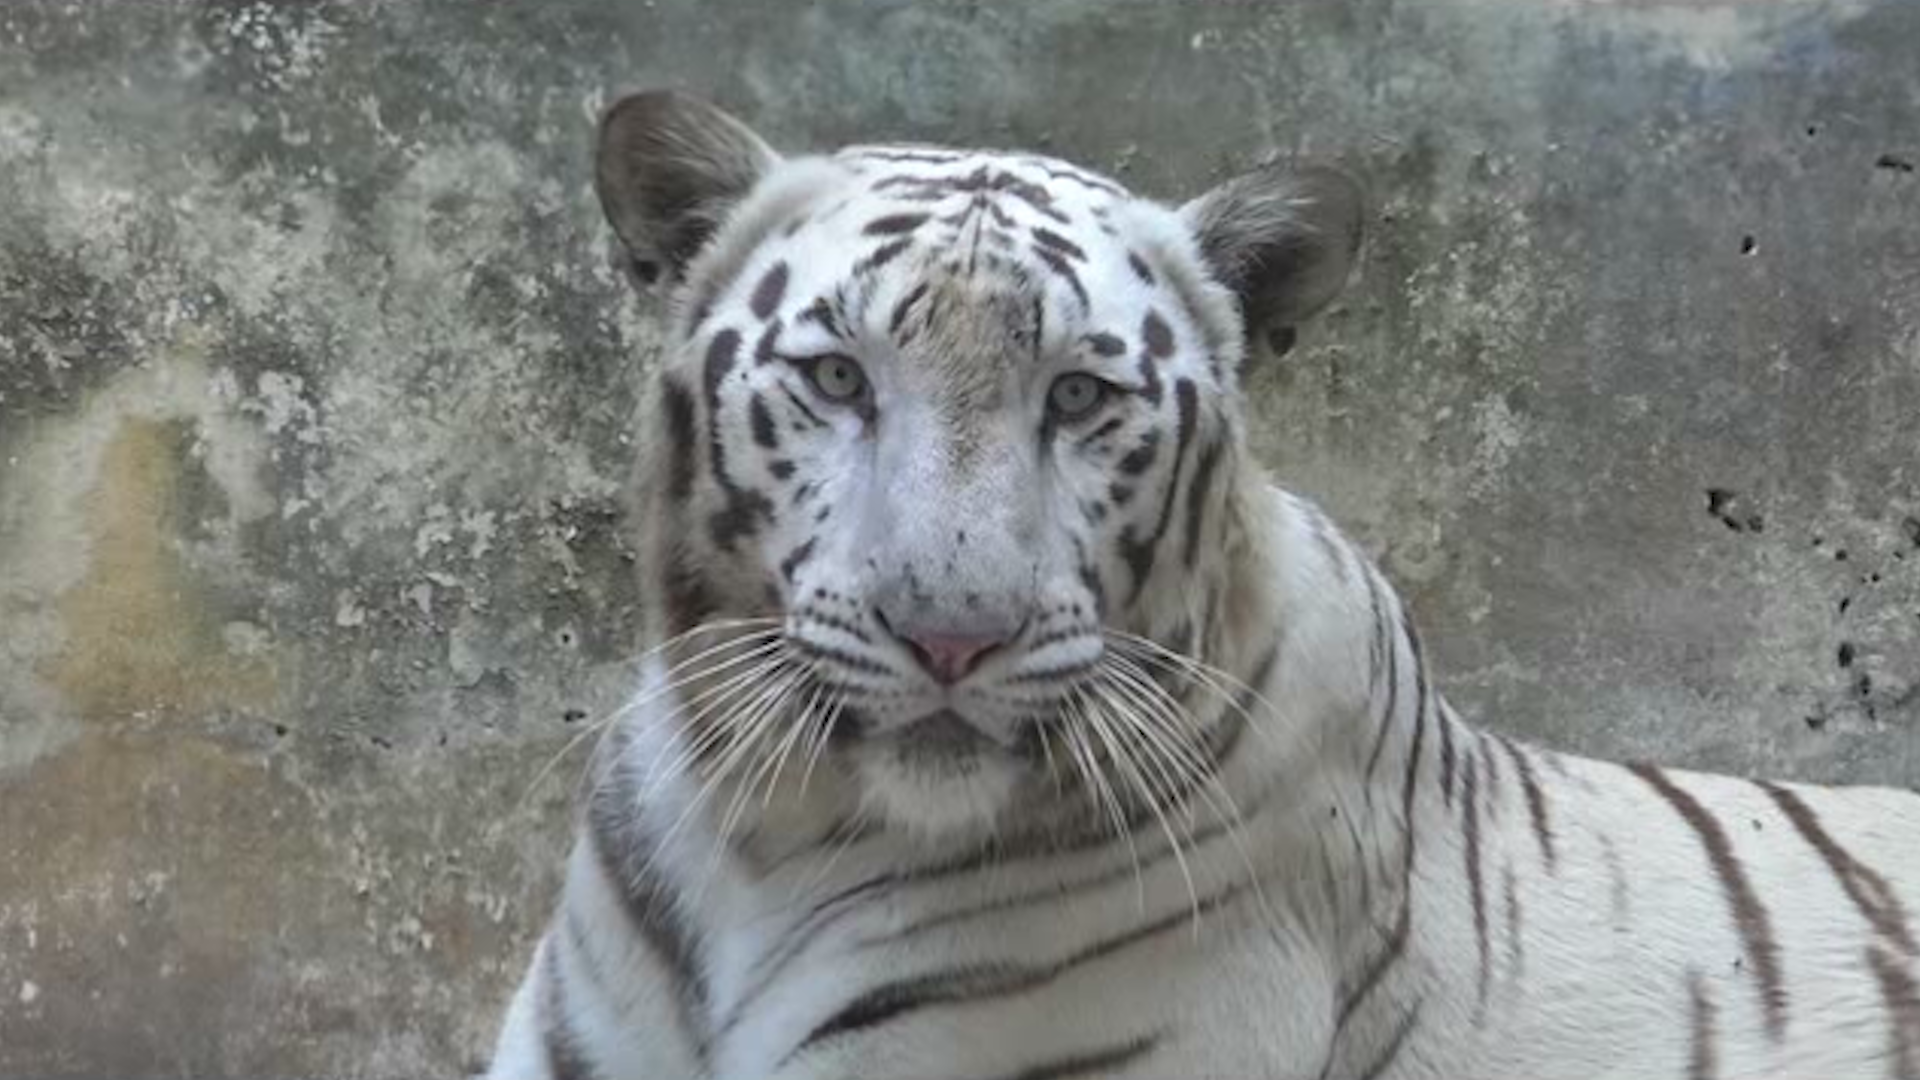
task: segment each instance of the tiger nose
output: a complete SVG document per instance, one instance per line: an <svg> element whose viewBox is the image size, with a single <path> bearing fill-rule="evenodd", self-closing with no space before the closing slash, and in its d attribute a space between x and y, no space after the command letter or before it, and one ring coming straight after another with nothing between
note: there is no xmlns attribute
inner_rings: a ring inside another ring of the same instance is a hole
<svg viewBox="0 0 1920 1080"><path fill-rule="evenodd" d="M919 664L940 685L952 685L976 670L988 654L1011 639L1013 633L990 630L953 631L907 626L897 628L889 625L888 630L904 644Z"/></svg>

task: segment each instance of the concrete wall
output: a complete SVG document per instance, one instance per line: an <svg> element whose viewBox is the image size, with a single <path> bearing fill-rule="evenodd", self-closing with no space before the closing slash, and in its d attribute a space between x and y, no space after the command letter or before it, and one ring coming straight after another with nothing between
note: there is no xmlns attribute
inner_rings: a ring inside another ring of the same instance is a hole
<svg viewBox="0 0 1920 1080"><path fill-rule="evenodd" d="M561 750L617 700L635 649L636 613L621 494L653 327L616 278L587 178L592 115L619 88L671 82L713 93L788 148L883 135L1047 147L1174 195L1274 149L1338 153L1369 176L1379 199L1375 238L1351 299L1258 381L1261 452L1367 541L1414 597L1457 700L1495 726L1564 747L1819 779L1920 782L1920 5L1906 0L1341 0L1033 3L353 2L282 4L13 0L0 6L0 1075L445 1075L476 1064L553 884L577 756Z"/></svg>

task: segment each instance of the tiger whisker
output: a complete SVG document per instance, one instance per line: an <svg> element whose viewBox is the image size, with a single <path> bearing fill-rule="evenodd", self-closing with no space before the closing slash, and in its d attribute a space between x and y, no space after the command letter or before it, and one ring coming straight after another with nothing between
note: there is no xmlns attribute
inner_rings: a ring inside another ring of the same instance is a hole
<svg viewBox="0 0 1920 1080"><path fill-rule="evenodd" d="M624 703L594 719L573 735L540 767L527 785L516 807L516 812L522 810L553 769L583 742L596 736L603 735L628 716L677 687L676 683L669 679L660 686ZM705 651L676 665L668 674L715 651L740 645L762 637L776 637L776 630L734 639ZM596 755L590 755L587 776L593 776L596 771ZM647 651L641 659L658 653L660 646ZM678 636L677 640L690 636L693 631ZM735 622L753 622L759 620L731 620Z"/></svg>
<svg viewBox="0 0 1920 1080"><path fill-rule="evenodd" d="M1104 631L1109 643L1123 651L1131 650L1136 659L1146 660L1177 669L1192 676L1209 690L1228 702L1251 722L1259 719L1238 700L1243 696L1249 701L1262 707L1268 717L1278 718L1284 715L1260 690L1224 669L1171 649L1151 639L1124 631L1109 628Z"/></svg>
<svg viewBox="0 0 1920 1080"><path fill-rule="evenodd" d="M1248 707L1256 696L1234 692L1199 670L1182 668L1169 657L1134 649L1120 643L1109 651L1110 656L1127 658L1137 664L1172 671L1188 679L1187 686L1203 692L1246 721L1256 737L1272 745L1272 733L1265 724L1265 719L1274 715L1270 710L1265 716ZM1165 687L1160 686L1158 680L1149 679L1164 693ZM1259 697L1258 702L1265 702L1265 697Z"/></svg>
<svg viewBox="0 0 1920 1080"><path fill-rule="evenodd" d="M1212 774L1217 765L1210 761L1203 745L1198 741L1202 724L1181 702L1148 676L1129 657L1113 656L1104 672L1111 681L1126 688L1136 702L1148 708L1162 723L1151 725L1148 730L1156 739L1173 740L1168 748L1177 753L1182 764L1194 778Z"/></svg>
<svg viewBox="0 0 1920 1080"><path fill-rule="evenodd" d="M720 841L715 847L715 856L725 849L742 814L751 803L754 791L760 787L762 776L768 777L767 799L770 804L773 784L777 783L780 770L792 745L793 736L800 730L799 724L789 724L785 737L774 735L775 742L739 783L720 825ZM777 686L771 687L763 694L764 701L750 722L755 729L763 732L754 741L755 746L776 731L781 718L791 715L789 706L795 688L804 682L807 672L799 670L784 675Z"/></svg>
<svg viewBox="0 0 1920 1080"><path fill-rule="evenodd" d="M1232 672L1194 656L1181 652L1148 637L1108 627L1103 633L1106 644L1135 654L1154 658L1159 662L1193 679L1206 682L1218 692L1258 696L1258 690Z"/></svg>
<svg viewBox="0 0 1920 1080"><path fill-rule="evenodd" d="M780 702L797 674L783 671L769 677L765 686L744 705L730 712L718 727L724 727L732 733L732 743L704 778L694 796L666 833L661 843L662 849L723 787L735 782L734 772L751 759L775 724ZM694 903L698 901L717 869L719 857L727 850L734 812L741 798L751 791L751 784L737 785L717 841L712 847L707 870L698 889L694 890Z"/></svg>
<svg viewBox="0 0 1920 1080"><path fill-rule="evenodd" d="M828 857L803 881L796 885L796 897L807 895L830 878L832 871L841 857L860 839L869 820L867 810L863 807L855 810L843 825L846 836L834 846Z"/></svg>
<svg viewBox="0 0 1920 1080"><path fill-rule="evenodd" d="M1269 919L1274 917L1245 835L1246 819L1215 767L1206 764L1202 748L1189 740L1179 740L1174 748L1182 754L1201 782L1195 789L1219 818L1246 871L1258 904ZM1115 673L1131 681L1140 693L1147 695L1162 714L1177 713L1190 721L1190 714L1156 682L1143 678L1131 660L1115 655Z"/></svg>
<svg viewBox="0 0 1920 1080"><path fill-rule="evenodd" d="M1195 725L1191 715L1163 693L1157 698L1147 690L1162 690L1155 684L1142 682L1131 673L1116 665L1103 671L1106 686L1124 699L1135 711L1122 716L1136 726L1139 733L1178 775L1179 785L1171 790L1178 792L1183 787L1190 788L1198 781L1212 772L1212 768L1192 736Z"/></svg>
<svg viewBox="0 0 1920 1080"><path fill-rule="evenodd" d="M785 654L777 652L749 669L729 676L719 685L707 688L681 704L665 718L677 722L683 732L696 732L691 742L671 755L656 758L643 779L643 791L655 790L656 783L666 783L681 775L691 763L704 757L729 731L729 724L724 717L712 723L706 723L715 710L724 707L737 710L743 706L744 700L732 700L742 693L752 695L756 685L772 677L791 661ZM688 715L687 709L700 704L698 711Z"/></svg>
<svg viewBox="0 0 1920 1080"><path fill-rule="evenodd" d="M801 759L807 766L811 765L816 730L823 721L823 715L820 710L821 699L827 688L818 678L818 664L810 661L806 672L811 686L794 727L799 734ZM804 769L798 795L804 797L811 771L810 767Z"/></svg>
<svg viewBox="0 0 1920 1080"><path fill-rule="evenodd" d="M1111 759L1122 769L1164 834L1187 889L1197 931L1200 910L1197 888L1180 842L1164 810L1159 792L1151 779L1144 774L1129 745L1129 741L1103 721L1095 725L1094 730L1108 746ZM1107 707L1108 713L1117 719L1123 707L1105 692L1106 688L1097 685L1092 688L1096 699Z"/></svg>
<svg viewBox="0 0 1920 1080"><path fill-rule="evenodd" d="M1144 875L1136 843L1128 826L1124 809L1099 765L1099 757L1088 731L1099 722L1087 703L1086 690L1083 686L1075 686L1069 701L1074 710L1074 722L1064 729L1069 736L1069 745L1084 780L1093 794L1097 814L1103 808L1116 838L1126 842L1134 873L1137 907L1144 912L1146 901Z"/></svg>
<svg viewBox="0 0 1920 1080"><path fill-rule="evenodd" d="M796 715L790 714L791 718L788 731L774 750L774 764L765 786L762 801L762 811L770 807L786 762L809 728L812 718L810 712L802 711ZM812 664L797 673L787 695L790 700L802 693L812 674ZM759 786L756 778L753 786Z"/></svg>
<svg viewBox="0 0 1920 1080"><path fill-rule="evenodd" d="M833 691L826 707L821 713L802 779L800 791L803 797L807 790L810 779L823 752L831 739L832 730L845 704L847 692L843 689Z"/></svg>
<svg viewBox="0 0 1920 1080"><path fill-rule="evenodd" d="M1053 736L1047 728L1041 728L1038 732L1038 738L1048 774L1052 782L1056 802L1065 800L1064 786L1059 767L1053 748Z"/></svg>

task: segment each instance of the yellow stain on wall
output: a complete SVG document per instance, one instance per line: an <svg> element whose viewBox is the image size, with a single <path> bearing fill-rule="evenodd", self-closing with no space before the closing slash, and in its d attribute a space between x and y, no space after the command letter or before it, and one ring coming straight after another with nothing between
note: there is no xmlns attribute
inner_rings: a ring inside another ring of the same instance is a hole
<svg viewBox="0 0 1920 1080"><path fill-rule="evenodd" d="M182 556L178 502L184 470L200 467L190 459L194 428L190 421L127 418L106 448L92 489L80 495L82 512L91 558L85 576L58 598L65 634L60 652L42 663L41 674L62 693L75 713L87 719L111 720L139 712L195 712L222 707L262 707L275 700L276 678L272 665L260 657L230 654L221 631L223 621L210 599L197 593L195 578Z"/></svg>

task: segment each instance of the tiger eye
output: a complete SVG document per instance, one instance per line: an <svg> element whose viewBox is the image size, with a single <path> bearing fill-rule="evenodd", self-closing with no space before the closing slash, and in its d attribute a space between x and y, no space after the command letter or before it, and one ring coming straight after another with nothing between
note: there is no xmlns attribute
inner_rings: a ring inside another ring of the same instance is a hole
<svg viewBox="0 0 1920 1080"><path fill-rule="evenodd" d="M1057 418L1071 421L1085 418L1098 410L1108 397L1108 387L1102 380L1084 373L1071 373L1057 378L1049 388L1048 407Z"/></svg>
<svg viewBox="0 0 1920 1080"><path fill-rule="evenodd" d="M867 379L859 365L849 358L838 356L827 356L815 361L809 368L807 374L814 387L823 397L836 402L851 402L863 394L867 385Z"/></svg>

